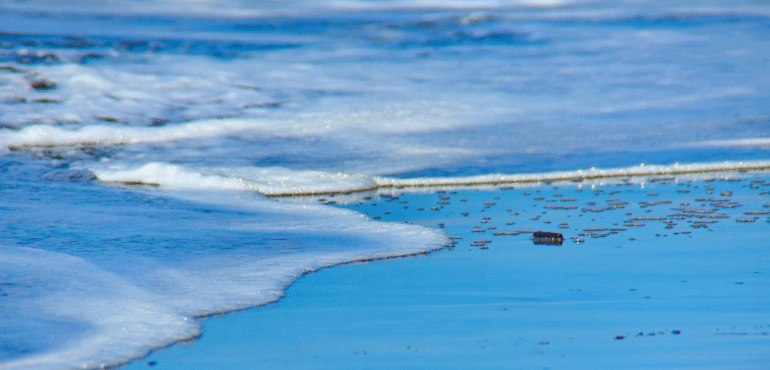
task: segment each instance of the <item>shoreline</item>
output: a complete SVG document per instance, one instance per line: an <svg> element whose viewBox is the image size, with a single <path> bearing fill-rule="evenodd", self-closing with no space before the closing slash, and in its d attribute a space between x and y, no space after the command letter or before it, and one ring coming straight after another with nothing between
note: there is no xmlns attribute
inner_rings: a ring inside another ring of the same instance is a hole
<svg viewBox="0 0 770 370"><path fill-rule="evenodd" d="M389 260L415 258L423 257L451 246L445 245L445 246L422 252L413 253L402 255L366 258L349 261L323 267L305 272L284 287L284 293L298 280L323 270L351 265L361 265L378 262L383 262ZM177 340L150 350L146 353L119 363L99 366L93 369L122 369L139 362L157 352L162 351L177 345L193 345L202 338L203 334L202 332L191 337ZM208 321L214 319L236 315L245 312L259 309L276 304L283 299L283 295L271 301L252 306L237 308L230 310L213 312L208 314L191 316L196 320L200 320L202 325Z"/></svg>
<svg viewBox="0 0 770 370"><path fill-rule="evenodd" d="M387 312L398 326L413 327L421 321L408 316L415 315L425 321L424 311L433 312L440 307L457 311L456 321L461 324L475 313L483 312L493 322L512 310L532 314L530 308L534 307L561 318L566 307L604 322L597 328L590 328L575 322L562 329L532 327L533 323L510 327L525 332L541 332L539 341L525 335L520 343L508 342L513 348L524 346L534 351L555 350L557 344L565 346L561 350L576 350L575 343L602 351L610 350L620 343L632 342L665 353L666 349L652 342L652 337L666 338L664 342L687 352L707 350L723 354L712 343L731 344L739 337L749 341L748 347L767 344L769 326L755 327L752 320L737 319L748 314L733 310L722 320L737 328L730 333L729 328L705 329L703 320L710 315L696 310L688 317L671 310L645 310L641 317L648 325L626 326L606 322L606 317L614 317L621 323L626 321L624 312L633 312L638 305L681 306L688 309L708 303L688 292L698 279L715 280L720 274L706 267L710 262L698 253L703 243L712 244L706 252L721 254L713 245L720 240L742 239L745 248L758 248L744 237L748 233L762 232L755 227L769 221L769 209L759 204L742 203L734 208L721 208L710 215L690 212L691 217L671 224L673 212L679 203L693 203L699 198L694 192L723 200L714 204L728 204L730 199L742 200L752 196L767 197L758 194L766 182L752 183L750 178L721 181L717 179L676 184L665 180L641 186L623 185L609 185L591 190L583 190L573 187L544 186L530 189L485 191L455 191L447 193L406 194L377 198L363 204L350 204L344 207L358 210L385 221L416 223L425 226L442 227L453 237L454 247L434 252L424 258L400 258L372 263L352 263L330 267L305 274L286 289L286 296L276 302L230 315L213 317L204 321L203 336L189 347L175 346L156 352L124 368L131 369L146 368L151 361L154 368L194 368L196 362L190 360L215 350L242 354L242 361L228 366L253 366L261 358L257 355L245 356L244 351L251 353L260 346L230 343L230 349L226 349L227 335L245 336L245 343L279 346L279 337L271 344L258 337L290 335L297 340L297 330L321 331L330 325L346 327L353 325L347 319L356 315L356 308L373 314L360 325L382 326L383 320L377 313ZM514 281L489 277L473 288L492 294L480 301L462 303L460 292L472 292L456 276L461 272L470 279L476 279L472 273L487 269L503 271L518 276L534 286L525 294L512 301L500 298L500 285L518 291ZM695 288L700 296L719 297L747 286L757 286L767 279L767 271L754 271L736 275L717 289L702 285ZM316 309L337 320L332 325L322 320L310 324L287 324L283 334L273 332L259 333L258 327L277 325L265 321L271 317L290 322L303 320L296 317L298 312L307 315L321 315ZM405 348L381 352L371 349L366 350L369 358L396 366L403 361L417 361L417 367L428 367L428 362L420 362L418 353L402 353ZM372 334L368 332L336 337L325 334L315 339L321 342L350 343L356 339L387 343L415 335ZM273 368L286 368L309 360L301 354L308 350L317 356L333 348L319 348L303 341L309 348L274 352L273 357L280 357L284 363ZM565 241L562 247L535 245L527 236L527 229L545 229L564 232ZM357 364L374 365L365 361L362 348L357 355L339 353L319 363L320 368L337 368ZM599 270L595 272L587 267L576 272L550 271L565 280L556 279L536 266L545 262L572 268L577 261ZM460 353L471 350L448 346L452 336L443 336L425 331L423 340L430 339L439 346ZM649 267L650 272L631 267L621 268L597 264L602 260L619 262L629 261ZM400 291L382 292L372 288L372 281L392 279L389 284L399 287ZM496 222L494 226L488 226L499 217L520 213L514 225ZM547 208L551 202L557 205L595 202L575 209ZM619 201L599 206L601 199L621 198L620 191L629 199L618 209ZM670 315L682 324L659 324L661 313ZM555 302L536 297L552 289L557 289ZM677 277L661 283L660 265L668 266L667 274ZM723 274L737 274L741 264L734 260ZM504 203L511 207L518 203L521 209L503 213L497 203ZM504 338L493 328L487 328L488 334L502 344ZM429 281L452 278L459 286L443 285ZM750 305L754 310L765 298L750 295ZM344 281L373 274L380 277L356 280L361 286ZM403 280L397 273L428 278ZM494 259L508 260L513 266L500 266ZM411 313L402 317L396 313L398 306ZM449 202L437 210L431 210L426 206ZM768 175L748 174L753 179L768 179ZM476 233L469 226L482 226L486 232ZM633 224L620 225L624 219L638 218ZM425 301L414 307L408 302L414 299ZM537 357L525 357L526 362L538 363ZM253 328L251 334L239 333L245 328ZM732 368L728 362L714 368ZM272 353L263 351L261 356L269 359ZM512 252L523 260L510 260ZM507 284L489 284L500 279ZM640 244L649 246L644 250L637 249ZM565 221L571 223L567 228L561 227ZM498 353L498 359L507 359L505 355ZM496 307L500 310L492 314L489 310ZM594 227L596 223L605 223L604 227ZM639 348L626 350L638 354ZM755 222L748 222L745 216L750 216ZM347 295L356 295L363 303ZM523 275L517 268L530 272ZM751 256L762 256L760 250ZM590 223L585 216L595 217ZM332 304L335 300L349 303ZM655 303L660 297L664 298L662 303ZM427 355L428 359L436 360L435 356ZM697 217L719 216L713 219ZM458 260L467 266L457 266ZM756 357L758 363L768 363ZM686 209L677 213L689 214ZM681 302L671 301L678 296ZM525 212L534 217L523 217ZM625 275L636 276L636 281ZM441 201L442 196L452 200ZM446 323L437 322L440 328ZM604 329L602 336L596 332ZM718 304L726 304L723 298Z"/></svg>

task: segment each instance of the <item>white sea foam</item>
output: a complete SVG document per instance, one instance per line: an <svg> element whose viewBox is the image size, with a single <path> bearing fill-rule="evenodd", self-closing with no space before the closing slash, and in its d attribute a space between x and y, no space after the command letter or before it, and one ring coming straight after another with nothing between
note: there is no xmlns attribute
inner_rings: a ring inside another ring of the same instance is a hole
<svg viewBox="0 0 770 370"><path fill-rule="evenodd" d="M227 228L233 232L253 234L255 238L269 237L287 239L292 246L290 253L267 249L249 252L217 253L210 256L183 255L183 251L164 259L125 255L117 267L111 257L104 256L93 262L64 254L27 248L2 247L0 262L4 286L13 287L2 310L9 320L21 320L19 315L26 315L28 321L34 317L49 328L48 332L72 338L39 349L33 353L3 363L3 369L37 369L92 368L119 363L145 354L152 349L198 335L200 328L197 316L256 306L278 299L291 282L308 271L345 262L407 255L439 248L447 241L444 233L413 225L376 223L356 212L322 206L283 204L257 197L223 193L177 192L173 196L191 202L242 211L239 223L211 221L194 227ZM46 339L46 327L27 333L29 340ZM60 327L82 327L79 334L73 329L65 330Z"/></svg>
<svg viewBox="0 0 770 370"><path fill-rule="evenodd" d="M206 189L252 191L267 195L308 194L370 190L378 187L373 178L359 174L330 173L319 171L300 171L277 167L265 168L212 168L192 170L176 165L164 163L150 163L139 167L127 169L107 166L90 168L92 172L102 181L109 182L136 183L158 185L166 189L177 190Z"/></svg>
<svg viewBox="0 0 770 370"><path fill-rule="evenodd" d="M568 6L518 12L509 8L538 2L465 3L492 6L494 11L483 13L461 10L437 14L411 14L404 19L389 15L375 22L360 24L353 7L337 21L317 26L313 17L296 19L322 29L298 31L279 23L275 32L260 32L261 17L247 22L205 19L209 24L181 34L151 24L127 27L115 40L95 40L99 46L28 48L22 39L7 51L13 55L55 55L61 63L20 64L0 75L0 102L0 122L0 148L161 143L245 136L262 140L303 138L293 146L254 148L250 143L216 150L230 150L228 161L260 162L239 153L266 152L289 153L297 168L379 175L423 170L493 157L540 155L573 156L577 153L639 152L685 148L707 136L737 135L740 130L717 130L732 125L734 118L713 118L719 122L705 126L700 118L723 106L726 117L765 114L759 103L733 104L737 101L761 101L767 95L764 80L750 77L765 72L742 53L705 53L716 59L704 64L695 56L719 42L736 42L735 48L753 51L752 60L765 56L752 35L723 36L719 15L734 14L728 4L713 4L714 21L699 12L676 6L661 8L642 3L632 7L576 2ZM675 22L701 22L694 14L717 26L709 37L685 27L650 28L663 10ZM542 19L588 20L577 35L549 22L537 26L510 20L515 14L530 21ZM237 55L232 59L188 53L185 45L199 43ZM223 1L198 3L206 10L215 5L255 11L277 5ZM145 3L87 2L102 11L120 13ZM83 16L96 24L82 37L112 35L113 25ZM222 46L250 41L265 40L266 49L234 51ZM151 153L154 162L179 162L179 148L171 145L165 154ZM428 2L358 2L393 9L410 4L419 9ZM43 33L36 23L24 29L24 17L16 17L13 32ZM626 16L632 26L610 31L591 22L622 23ZM122 42L150 45L143 51L124 51ZM56 83L54 89L36 89L31 86L38 80ZM87 7L61 2L57 4L90 14ZM94 53L101 56L96 62L81 63L81 58ZM348 3L327 2L319 6L334 10ZM67 29L67 37L80 36L80 26ZM57 6L43 3L11 6L13 8ZM159 7L170 11L178 2L159 2ZM658 55L659 63L647 63L642 55ZM313 153L310 163L303 163L297 154ZM254 27L254 34L227 30ZM47 23L67 22L67 18L52 17ZM436 2L434 6L451 8L453 4ZM501 44L485 44L488 35ZM760 5L748 13L763 14ZM743 71L737 77L724 70ZM625 62L605 64L606 59ZM279 19L291 20L291 12Z"/></svg>
<svg viewBox="0 0 770 370"><path fill-rule="evenodd" d="M4 248L0 256L4 284L21 287L23 298L13 297L12 305L32 305L41 311L27 312L44 320L54 317L68 325L84 327L80 334L63 345L53 345L33 355L20 357L2 364L9 369L53 369L69 367L92 367L117 363L142 355L151 349L199 334L199 325L194 316L249 307L278 299L286 286L304 272L348 261L412 254L440 247L447 241L445 234L413 225L376 223L356 212L317 205L296 205L272 201L250 194L254 191L272 194L347 190L358 182L387 188L416 187L484 185L500 182L530 183L611 176L670 175L685 173L764 168L770 167L770 161L695 164L649 165L618 169L596 169L536 174L473 176L469 177L407 179L339 175L324 186L321 181L331 174L314 171L292 171L284 169L250 169L246 168L197 170L169 164L151 163L132 170L111 168L105 164L95 172L102 181L157 183L168 197L242 212L238 222L227 220L213 227L292 240L292 253L266 251L258 253L221 253L210 256L176 256L164 262L139 256L125 256L118 267L110 257L91 261L62 254L26 248ZM284 178L284 183L271 183L263 178ZM339 179L353 181L339 185ZM62 289L62 276L68 287Z"/></svg>
<svg viewBox="0 0 770 370"><path fill-rule="evenodd" d="M1 248L0 259L5 284L16 285L27 285L10 294L16 299L5 307L14 307L19 311L5 313L13 318L26 314L44 323L62 322L85 327L84 332L66 341L61 345L40 354L22 357L2 364L4 369L98 368L102 363L117 363L147 352L159 346L200 334L200 328L198 323L178 310L167 306L154 294L138 288L128 279L100 268L85 260L64 254L25 248ZM35 341L40 332L31 332L29 340ZM15 297L13 293L20 294L23 298ZM51 332L60 332L51 326Z"/></svg>
<svg viewBox="0 0 770 370"><path fill-rule="evenodd" d="M658 176L695 175L707 176L717 172L733 172L749 170L770 170L770 160L764 161L750 161L656 165L644 164L632 167L600 169L594 168L583 170L522 174L494 174L458 177L405 178L370 176L362 174L329 173L320 171L300 171L277 167L267 168L210 168L194 169L166 163L151 163L132 168L126 168L122 165L112 166L106 164L90 168L100 181L134 184L156 185L169 190L185 190L194 189L251 191L270 196L280 196L356 192L381 189L395 189L406 191L417 188L479 187L518 184L540 184L550 182L575 181Z"/></svg>
<svg viewBox="0 0 770 370"><path fill-rule="evenodd" d="M275 2L222 0L182 1L34 1L0 3L0 166L9 191L28 188L29 192L0 208L8 223L2 242L38 248L4 247L0 256L0 290L23 293L4 298L0 316L25 335L1 366L14 369L69 368L122 362L159 346L200 333L195 316L253 306L279 298L287 284L306 271L347 261L418 253L442 246L446 235L415 226L374 222L358 213L317 205L276 202L263 196L329 193L425 191L463 187L527 186L562 181L579 184L649 176L709 176L770 167L761 152L740 149L767 145L767 128L741 119L767 117L767 66L757 62L770 57L763 20L770 12L765 4L724 1L662 3L598 1L319 1ZM117 189L56 174L74 170L91 170L100 181L157 186ZM32 351L23 345L30 341L44 342ZM8 170L19 163L33 163L16 172ZM113 190L121 195L103 201ZM50 191L49 204L39 200Z"/></svg>
<svg viewBox="0 0 770 370"><path fill-rule="evenodd" d="M388 177L376 177L375 181L382 187L400 188L406 187L472 186L477 185L539 183L578 180L589 180L611 178L628 178L644 176L666 176L694 174L708 174L716 172L722 172L748 170L765 170L770 169L770 160L763 161L744 161L734 162L730 161L711 163L701 163L660 165L652 164L621 168L602 169L594 168L584 170L551 172L535 174L496 174L450 178L419 178L403 179Z"/></svg>

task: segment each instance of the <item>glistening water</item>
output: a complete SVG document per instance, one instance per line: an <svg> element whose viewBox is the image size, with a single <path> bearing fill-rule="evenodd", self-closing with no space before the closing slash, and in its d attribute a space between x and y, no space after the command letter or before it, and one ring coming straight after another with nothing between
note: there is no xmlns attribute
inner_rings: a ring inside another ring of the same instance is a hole
<svg viewBox="0 0 770 370"><path fill-rule="evenodd" d="M349 1L98 1L13 1L0 4L0 222L0 362L7 369L59 369L119 364L160 346L200 335L200 316L255 306L281 298L285 287L306 271L349 261L412 254L442 247L448 240L445 232L427 227L372 219L357 211L324 205L275 201L272 195L360 191L389 186L485 181L492 177L548 176L551 172L602 171L609 173L767 167L770 6L763 2L659 1Z"/></svg>

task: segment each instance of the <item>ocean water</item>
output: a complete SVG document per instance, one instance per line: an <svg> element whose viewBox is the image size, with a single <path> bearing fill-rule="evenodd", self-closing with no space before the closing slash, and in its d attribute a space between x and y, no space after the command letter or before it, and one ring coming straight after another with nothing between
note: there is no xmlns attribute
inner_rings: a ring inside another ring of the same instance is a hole
<svg viewBox="0 0 770 370"><path fill-rule="evenodd" d="M146 358L129 365L126 370L187 370L223 367L230 369L364 368L369 369L511 369L765 369L770 361L770 327L766 235L770 212L768 171L700 175L700 179L679 175L613 180L554 182L550 185L524 185L498 190L454 189L425 193L404 193L399 189L344 206L383 221L412 223L448 232L452 246L426 255L323 269L296 280L278 303L204 321L201 339L152 353ZM556 240L533 242L533 230L559 231L565 237L560 246Z"/></svg>
<svg viewBox="0 0 770 370"><path fill-rule="evenodd" d="M162 346L201 335L200 317L261 305L281 298L287 285L307 271L348 262L414 254L441 248L450 241L444 231L424 226L376 220L353 209L336 208L299 195L339 193L335 201L357 200L394 187L428 192L447 186L485 187L501 184L649 174L677 174L769 168L770 6L766 2L692 1L352 1L348 2L194 1L77 1L13 1L0 3L0 367L10 369L94 368L127 362Z"/></svg>

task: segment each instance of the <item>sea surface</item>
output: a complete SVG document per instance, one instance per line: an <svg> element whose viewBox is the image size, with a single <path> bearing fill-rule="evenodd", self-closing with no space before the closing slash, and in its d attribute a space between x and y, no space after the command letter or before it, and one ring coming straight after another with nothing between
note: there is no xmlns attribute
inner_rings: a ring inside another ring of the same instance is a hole
<svg viewBox="0 0 770 370"><path fill-rule="evenodd" d="M336 207L303 195L350 192L352 203L391 188L430 192L442 187L605 178L619 176L770 168L770 4L763 1L250 1L118 0L33 1L5 1L0 4L0 366L4 369L94 368L125 363L161 346L201 336L201 318L280 300L287 286L304 273L342 263L416 254L445 247L451 239L439 228L373 218L351 207Z"/></svg>

